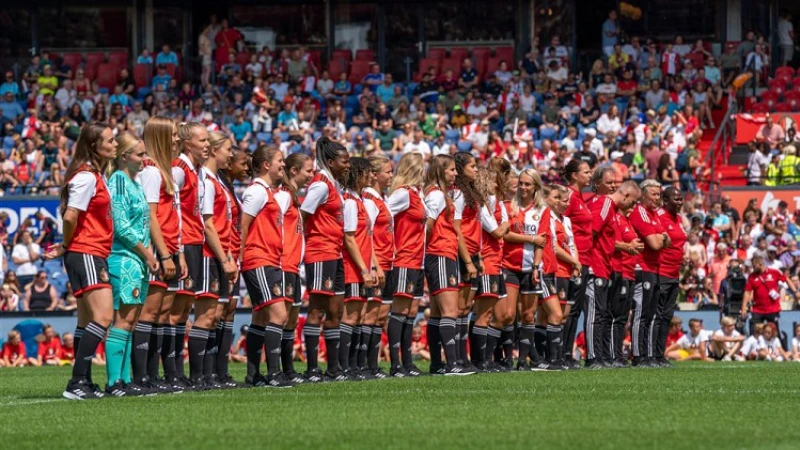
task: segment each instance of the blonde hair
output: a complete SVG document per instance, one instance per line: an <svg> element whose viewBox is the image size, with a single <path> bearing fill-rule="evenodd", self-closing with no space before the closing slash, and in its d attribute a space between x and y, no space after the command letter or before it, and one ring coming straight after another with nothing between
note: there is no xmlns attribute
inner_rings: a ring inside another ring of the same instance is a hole
<svg viewBox="0 0 800 450"><path fill-rule="evenodd" d="M144 126L143 137L145 145L148 155L160 172L164 189L169 195L174 195L175 191L175 186L171 171L172 160L177 156L173 154L173 147L172 136L176 125L172 119L163 117L153 117L148 120Z"/></svg>
<svg viewBox="0 0 800 450"><path fill-rule="evenodd" d="M524 169L519 175L520 180L523 175L524 175L532 178L535 188L535 192L533 197L532 204L537 208L542 206L544 202L543 191L544 187L539 174L535 169ZM511 203L512 213L514 215L518 214L521 202L521 196L522 196L520 187L518 185L517 191Z"/></svg>
<svg viewBox="0 0 800 450"><path fill-rule="evenodd" d="M181 153L186 151L185 145L186 141L190 140L194 135L195 129L205 129L205 127L202 123L196 122L183 122L178 125L178 135Z"/></svg>
<svg viewBox="0 0 800 450"><path fill-rule="evenodd" d="M109 176L119 169L119 162L121 158L132 151L142 142L140 139L129 132L124 132L115 138L117 143L116 154L115 158L109 163L106 172L106 176Z"/></svg>
<svg viewBox="0 0 800 450"><path fill-rule="evenodd" d="M720 321L720 322L722 326L727 326L734 325L736 324L736 320L731 317L727 316L724 316Z"/></svg>
<svg viewBox="0 0 800 450"><path fill-rule="evenodd" d="M424 181L424 161L422 156L416 153L408 153L402 157L398 163L389 191L390 195L395 190L402 186L421 186Z"/></svg>
<svg viewBox="0 0 800 450"><path fill-rule="evenodd" d="M219 132L215 131L210 133L209 132L209 137L208 141L210 150L215 153L219 149L227 142L231 142L231 137Z"/></svg>
<svg viewBox="0 0 800 450"><path fill-rule="evenodd" d="M376 155L368 158L368 160L374 172L377 172L381 170L385 164L390 162L389 158L382 155Z"/></svg>

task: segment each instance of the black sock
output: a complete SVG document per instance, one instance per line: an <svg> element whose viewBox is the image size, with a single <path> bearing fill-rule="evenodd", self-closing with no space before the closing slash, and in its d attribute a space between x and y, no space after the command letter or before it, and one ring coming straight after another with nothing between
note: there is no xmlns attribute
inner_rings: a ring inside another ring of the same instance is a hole
<svg viewBox="0 0 800 450"><path fill-rule="evenodd" d="M554 325L548 324L546 328L546 337L548 352L548 362L554 362L559 359L560 355L559 349L561 345L562 325Z"/></svg>
<svg viewBox="0 0 800 450"><path fill-rule="evenodd" d="M208 337L206 345L206 351L203 360L203 377L209 377L215 373L216 359L218 350L217 335L216 328L208 331Z"/></svg>
<svg viewBox="0 0 800 450"><path fill-rule="evenodd" d="M461 348L460 341L461 343L460 324L461 318L456 316L455 320L455 336L454 334L455 350L454 356L455 358L454 363L458 364L459 363L463 362L463 357L461 353ZM443 346L445 341L443 336L442 337ZM445 352L445 357L447 360L447 355ZM440 321L440 329L441 327L441 319Z"/></svg>
<svg viewBox="0 0 800 450"><path fill-rule="evenodd" d="M367 346L367 362L369 370L376 370L379 368L378 363L383 328L379 326L373 326L369 342Z"/></svg>
<svg viewBox="0 0 800 450"><path fill-rule="evenodd" d="M216 365L216 372L220 378L228 375L228 370L231 348L233 337L233 321L225 321L223 324L223 328L221 336L218 341L218 349Z"/></svg>
<svg viewBox="0 0 800 450"><path fill-rule="evenodd" d="M361 370L365 370L367 367L366 363L369 345L371 339L372 331L372 326L368 325L362 325L361 328L360 341L358 344L357 360L356 361L357 367Z"/></svg>
<svg viewBox="0 0 800 450"><path fill-rule="evenodd" d="M469 333L469 316L462 316L460 319L461 322L456 331L460 333L459 350L459 359L462 363L467 364L469 363L468 343Z"/></svg>
<svg viewBox="0 0 800 450"><path fill-rule="evenodd" d="M470 345L475 347L475 351L473 353L473 363L480 364L486 361L485 357L488 338L488 328L475 325L473 329L472 339Z"/></svg>
<svg viewBox="0 0 800 450"><path fill-rule="evenodd" d="M349 367L353 369L358 368L358 352L360 347L361 337L361 325L355 324L353 328L349 353Z"/></svg>
<svg viewBox="0 0 800 450"><path fill-rule="evenodd" d="M513 361L513 352L515 344L515 328L513 325L503 326L500 339L503 352L503 356L506 361Z"/></svg>
<svg viewBox="0 0 800 450"><path fill-rule="evenodd" d="M303 332L303 334L306 346L307 360L307 370L318 369L318 350L321 330L319 325L313 325L306 323Z"/></svg>
<svg viewBox="0 0 800 450"><path fill-rule="evenodd" d="M457 345L456 340L456 318L452 317L442 317L439 322L439 327L442 345L444 346L446 360L448 367L454 366L457 362L457 353L456 349Z"/></svg>
<svg viewBox="0 0 800 450"><path fill-rule="evenodd" d="M185 376L185 360L184 351L186 331L186 322L180 322L175 327L175 341L174 345L175 353L175 364L176 372L179 377Z"/></svg>
<svg viewBox="0 0 800 450"><path fill-rule="evenodd" d="M293 358L294 338L294 329L290 329L284 328L283 330L281 342L281 361L284 374L294 372Z"/></svg>
<svg viewBox="0 0 800 450"><path fill-rule="evenodd" d="M91 381L89 377L89 370L98 345L105 337L107 329L96 322L92 321L85 327L84 334L80 342L80 347L76 348L75 363L72 378L74 380L84 380Z"/></svg>
<svg viewBox="0 0 800 450"><path fill-rule="evenodd" d="M283 331L282 325L270 323L265 327L265 350L267 353L266 359L267 365L267 374L274 374L280 372L281 350L281 343Z"/></svg>
<svg viewBox="0 0 800 450"><path fill-rule="evenodd" d="M546 344L547 340L546 331L546 327L542 325L535 325L534 334L534 342L536 350L539 355L543 357L548 361L550 357L549 352Z"/></svg>
<svg viewBox="0 0 800 450"><path fill-rule="evenodd" d="M475 326L475 322L470 317L468 331L468 336L469 350L470 360L474 363L478 362L481 359L478 357L479 347L475 345L476 337L474 333Z"/></svg>
<svg viewBox="0 0 800 450"><path fill-rule="evenodd" d="M156 380L158 377L158 364L160 356L160 348L159 341L163 342L163 332L160 324L153 324L149 340L146 367L147 365L147 376L152 380Z"/></svg>
<svg viewBox="0 0 800 450"><path fill-rule="evenodd" d="M346 371L350 369L350 351L353 334L353 326L344 323L340 323L339 330L339 362L341 369Z"/></svg>
<svg viewBox="0 0 800 450"><path fill-rule="evenodd" d="M340 340L340 330L338 327L333 329L325 329L324 332L327 354L328 364L327 368L328 372L335 373L341 370L339 358Z"/></svg>
<svg viewBox="0 0 800 450"><path fill-rule="evenodd" d="M80 342L83 336L85 331L85 327L76 326L73 341L73 347L75 352L79 348ZM91 365L89 371L87 374L87 380L91 382Z"/></svg>
<svg viewBox="0 0 800 450"><path fill-rule="evenodd" d="M170 379L174 377L176 373L175 362L175 326L169 325L163 325L164 333L162 348L160 355L164 372L165 379Z"/></svg>
<svg viewBox="0 0 800 450"><path fill-rule="evenodd" d="M149 346L152 330L152 323L139 321L135 326L132 341L132 357L133 379L136 383L140 382L147 374L147 369Z"/></svg>
<svg viewBox="0 0 800 450"><path fill-rule="evenodd" d="M390 313L389 317L388 332L389 344L390 362L392 368L400 366L400 351L402 344L402 334L405 323L405 316L401 315L398 313Z"/></svg>
<svg viewBox="0 0 800 450"><path fill-rule="evenodd" d="M252 381L255 375L260 373L260 362L264 344L265 336L265 327L257 325L250 324L245 340L245 343L247 355L247 377Z"/></svg>
<svg viewBox="0 0 800 450"><path fill-rule="evenodd" d="M520 329L519 348L519 362L523 363L526 362L529 356L532 361L535 361L534 355L536 351L534 343L535 327L531 324L523 324Z"/></svg>
<svg viewBox="0 0 800 450"><path fill-rule="evenodd" d="M435 318L431 317L428 322L427 327L427 334L429 345L431 361L430 366L434 371L442 366L441 350L440 318Z"/></svg>
<svg viewBox="0 0 800 450"><path fill-rule="evenodd" d="M197 326L193 326L189 332L189 339L188 343L190 378L195 381L203 376L204 360L206 352L206 348L208 344L208 338L209 334L212 330L201 328Z"/></svg>
<svg viewBox="0 0 800 450"><path fill-rule="evenodd" d="M502 358L502 353L500 353L498 358L498 349L500 349L501 330L491 326L487 327L487 341L486 350L484 354L484 358L487 362L493 359L498 363Z"/></svg>
<svg viewBox="0 0 800 450"><path fill-rule="evenodd" d="M413 365L412 346L413 329L415 317L407 316L404 322L403 331L401 339L401 358L403 366L407 368L411 367Z"/></svg>

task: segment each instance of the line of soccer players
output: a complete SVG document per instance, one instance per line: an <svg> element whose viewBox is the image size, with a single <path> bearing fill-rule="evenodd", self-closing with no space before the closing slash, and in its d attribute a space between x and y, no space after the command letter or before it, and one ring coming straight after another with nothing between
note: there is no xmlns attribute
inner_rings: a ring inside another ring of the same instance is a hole
<svg viewBox="0 0 800 450"><path fill-rule="evenodd" d="M115 137L107 124L91 122L82 129L61 195L65 242L48 250L48 258L64 256L66 270L79 301L79 320L75 335L76 363L64 397L78 399L237 387L227 368L240 275L254 305L247 341L247 386L290 387L298 383L423 376L410 357L412 329L426 281L432 305L427 331L431 354L430 374L451 376L513 369L513 352L518 351L517 370L558 370L579 367L570 354L580 314L584 313L588 368L625 367L621 344L632 308L633 366L663 365L666 336L675 305L685 232L680 213L682 194L648 179L640 187L628 180L617 187L614 169L600 168L593 172L580 160L569 161L563 175L567 186L544 184L535 169L513 175L508 161L495 157L480 169L471 153L434 156L426 166L420 155L407 153L395 166L386 157L351 158L343 146L324 137L317 142L315 160L299 153L285 158L277 147L261 146L250 155L233 151L230 139L197 123L180 123L156 116L146 123L142 141L128 133ZM293 368L292 351L301 293L299 270L303 262L310 304L304 330L308 367L302 376ZM98 344L107 334L108 386L103 392L91 379L91 359ZM387 321L391 367L387 374L377 365L381 335ZM184 374L183 344L189 312L194 309L194 325L188 335L189 375ZM318 368L319 335L324 336L328 357L327 371ZM252 182L239 200L231 184L249 176ZM590 185L595 194L586 202L582 191ZM266 374L261 373L262 348L266 353Z"/></svg>

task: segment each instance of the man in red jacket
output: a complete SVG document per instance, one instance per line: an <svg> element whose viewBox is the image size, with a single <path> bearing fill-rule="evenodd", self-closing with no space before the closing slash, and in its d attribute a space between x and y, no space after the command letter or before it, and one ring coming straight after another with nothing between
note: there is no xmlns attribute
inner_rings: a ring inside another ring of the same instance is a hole
<svg viewBox="0 0 800 450"><path fill-rule="evenodd" d="M741 310L741 316L746 317L748 307L752 304L750 323L750 331L752 335L756 324L766 322L776 323L781 310L780 300L782 286L788 286L797 296L797 288L791 279L785 277L780 271L766 267L763 256L757 254L752 257L753 272L749 276L747 280Z"/></svg>

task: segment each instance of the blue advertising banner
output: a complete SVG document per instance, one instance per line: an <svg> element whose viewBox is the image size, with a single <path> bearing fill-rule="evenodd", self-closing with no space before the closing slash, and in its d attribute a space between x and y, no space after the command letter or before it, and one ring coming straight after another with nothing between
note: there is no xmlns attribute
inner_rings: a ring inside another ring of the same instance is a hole
<svg viewBox="0 0 800 450"><path fill-rule="evenodd" d="M10 196L0 198L0 213L4 213L8 215L5 223L9 235L12 236L26 219L30 220L30 228L39 232L39 224L34 214L40 211L47 217L51 218L57 222L60 233L62 226L60 215L58 214L59 198L55 196Z"/></svg>

